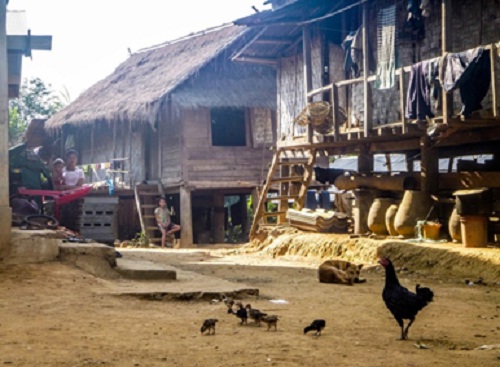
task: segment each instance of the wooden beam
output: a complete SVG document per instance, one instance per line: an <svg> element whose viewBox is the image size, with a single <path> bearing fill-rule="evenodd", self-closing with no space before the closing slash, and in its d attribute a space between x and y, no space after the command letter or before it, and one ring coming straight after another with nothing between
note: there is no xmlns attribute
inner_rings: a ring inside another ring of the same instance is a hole
<svg viewBox="0 0 500 367"><path fill-rule="evenodd" d="M482 172L472 171L470 172L465 172L445 173L439 175L439 189L444 190L450 190L469 189L486 187L493 188L500 188L500 172Z"/></svg>
<svg viewBox="0 0 500 367"><path fill-rule="evenodd" d="M253 42L256 44L267 45L289 45L291 44L295 41L291 39L279 38L259 38L261 39L257 39Z"/></svg>
<svg viewBox="0 0 500 367"><path fill-rule="evenodd" d="M259 64L263 65L276 66L278 62L278 60L273 58L257 57L253 56L246 56L242 55L244 56L240 56L237 58L233 58L232 61L237 62L243 62L250 63Z"/></svg>
<svg viewBox="0 0 500 367"><path fill-rule="evenodd" d="M308 93L312 88L312 65L311 46L310 29L306 26L302 27L303 47L303 61L304 81L305 107L310 103L310 97L308 97ZM313 132L312 128L309 123L307 126L307 140L310 144L312 142Z"/></svg>
<svg viewBox="0 0 500 367"><path fill-rule="evenodd" d="M256 33L252 39L245 43L245 45L240 49L238 51L231 59L233 61L235 61L241 57L245 52L255 41L259 39L262 34L265 33L268 28L269 27L264 27Z"/></svg>
<svg viewBox="0 0 500 367"><path fill-rule="evenodd" d="M370 85L368 83L369 61L368 32L368 4L364 2L362 12L362 32L363 54L363 85L364 97L363 101L364 107L364 112L363 116L364 122L364 136L368 137L370 133L372 125L372 109L371 102L372 102Z"/></svg>

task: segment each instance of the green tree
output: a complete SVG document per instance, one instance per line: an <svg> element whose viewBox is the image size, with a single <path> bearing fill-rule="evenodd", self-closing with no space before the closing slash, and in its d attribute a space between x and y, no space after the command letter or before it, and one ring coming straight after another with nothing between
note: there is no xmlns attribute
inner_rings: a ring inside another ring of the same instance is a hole
<svg viewBox="0 0 500 367"><path fill-rule="evenodd" d="M20 142L21 137L30 121L35 118L48 118L60 110L68 101L63 102L62 98L52 90L51 85L46 83L39 78L33 78L29 80L25 79L22 84L19 97L9 101L9 145L14 145Z"/></svg>

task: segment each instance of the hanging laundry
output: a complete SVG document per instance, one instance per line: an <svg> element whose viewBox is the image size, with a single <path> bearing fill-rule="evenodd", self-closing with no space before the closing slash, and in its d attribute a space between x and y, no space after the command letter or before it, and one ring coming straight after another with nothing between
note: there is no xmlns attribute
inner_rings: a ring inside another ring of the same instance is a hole
<svg viewBox="0 0 500 367"><path fill-rule="evenodd" d="M438 75L438 58L425 61L413 65L411 69L407 94L406 118L413 119L424 120L428 117L434 117L431 106L432 100L439 96L436 95L437 92L434 85Z"/></svg>
<svg viewBox="0 0 500 367"><path fill-rule="evenodd" d="M482 109L481 102L488 92L491 82L491 75L489 50L485 50L482 46L459 53L451 53L444 55L440 61L440 69L439 78L444 91L449 92L460 87L460 95L462 102L462 108L460 114L466 117L475 111Z"/></svg>
<svg viewBox="0 0 500 367"><path fill-rule="evenodd" d="M424 18L430 16L431 5L429 0L408 0L407 11L408 9L408 15L403 25L400 35L401 39L411 40L413 42L422 40L425 36L425 27Z"/></svg>
<svg viewBox="0 0 500 367"><path fill-rule="evenodd" d="M352 78L356 78L360 76L362 70L363 64L363 49L362 30L363 29L359 28L355 31L351 31L347 36L342 43L342 47L345 52L344 68L347 74ZM375 61L372 54L370 46L368 46L368 63L369 71L375 71Z"/></svg>
<svg viewBox="0 0 500 367"><path fill-rule="evenodd" d="M377 69L375 87L378 89L388 89L394 87L396 59L395 55L396 33L396 6L392 5L379 11L377 21L377 38L378 42L377 53Z"/></svg>

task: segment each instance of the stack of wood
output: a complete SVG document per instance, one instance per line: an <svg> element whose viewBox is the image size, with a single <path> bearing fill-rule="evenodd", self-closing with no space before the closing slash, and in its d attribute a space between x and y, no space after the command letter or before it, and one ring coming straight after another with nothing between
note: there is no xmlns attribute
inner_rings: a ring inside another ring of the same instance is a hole
<svg viewBox="0 0 500 367"><path fill-rule="evenodd" d="M326 211L323 209L318 209L314 210L308 209L297 210L289 208L287 212L287 218L292 226L305 230L324 233L347 233L350 222L349 217L344 213L332 211Z"/></svg>

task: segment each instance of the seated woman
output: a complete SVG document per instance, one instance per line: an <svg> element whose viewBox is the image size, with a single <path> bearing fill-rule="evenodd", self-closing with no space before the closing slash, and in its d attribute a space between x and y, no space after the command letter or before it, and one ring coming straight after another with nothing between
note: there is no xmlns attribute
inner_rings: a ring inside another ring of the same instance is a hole
<svg viewBox="0 0 500 367"><path fill-rule="evenodd" d="M66 154L66 165L65 169L63 173L64 181L64 189L71 189L82 186L84 183L84 173L82 169L76 167L78 159L78 153L74 150L69 150Z"/></svg>
<svg viewBox="0 0 500 367"><path fill-rule="evenodd" d="M78 155L75 150L69 150L66 154L66 166L63 172L64 182L64 190L69 190L81 187L84 183L84 174L83 170L77 167ZM61 224L70 229L75 231L79 231L79 225L80 207L82 199L78 199L62 206L62 213Z"/></svg>

